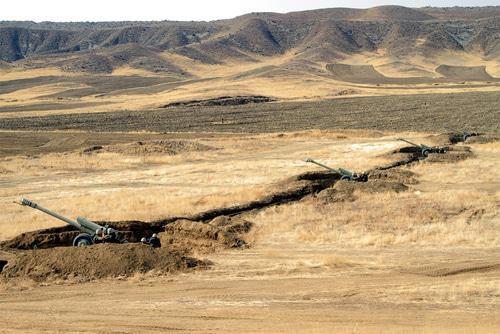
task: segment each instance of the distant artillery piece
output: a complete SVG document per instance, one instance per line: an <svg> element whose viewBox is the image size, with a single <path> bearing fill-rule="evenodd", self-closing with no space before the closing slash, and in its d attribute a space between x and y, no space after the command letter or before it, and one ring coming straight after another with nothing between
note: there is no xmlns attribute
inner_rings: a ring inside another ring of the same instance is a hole
<svg viewBox="0 0 500 334"><path fill-rule="evenodd" d="M32 201L23 198L20 202L13 202L23 206L28 206L43 212L53 217L63 221L72 226L78 229L81 233L73 239L73 246L80 247L85 246L89 246L95 243L101 242L126 243L126 240L119 240L117 237L118 232L107 226L102 226L82 217L77 217L76 221L70 219L43 207Z"/></svg>
<svg viewBox="0 0 500 334"><path fill-rule="evenodd" d="M360 174L341 168L335 169L318 162L310 158L306 158L305 162L315 164L328 170L338 174L341 175L341 180L353 181L360 182L366 182L368 179L368 175L365 173L360 173Z"/></svg>
<svg viewBox="0 0 500 334"><path fill-rule="evenodd" d="M441 147L432 147L422 144L418 144L414 143L402 138L397 139L403 141L419 149L418 154L419 152L419 156L425 158L429 156L429 154L436 153L438 153L442 154L447 152L447 148Z"/></svg>
<svg viewBox="0 0 500 334"><path fill-rule="evenodd" d="M453 143L462 142L466 142L467 139L471 137L478 136L481 134L476 132L460 131L445 126L444 128L452 133L450 136L450 141Z"/></svg>

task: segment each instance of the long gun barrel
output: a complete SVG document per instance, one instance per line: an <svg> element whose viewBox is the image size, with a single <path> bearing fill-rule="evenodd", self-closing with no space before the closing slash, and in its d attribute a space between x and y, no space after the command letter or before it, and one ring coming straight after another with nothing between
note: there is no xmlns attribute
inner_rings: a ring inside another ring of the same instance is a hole
<svg viewBox="0 0 500 334"><path fill-rule="evenodd" d="M358 174L342 168L336 169L330 167L316 161L310 158L307 158L304 162L313 163L328 170L338 174L341 176L341 180L358 181L362 182L366 182L368 177L369 176L365 173L361 174Z"/></svg>
<svg viewBox="0 0 500 334"><path fill-rule="evenodd" d="M43 212L49 215L65 222L83 232L93 235L97 232L95 231L103 228L103 227L85 218L81 217L77 217L76 221L70 219L50 210L43 207L34 202L27 199L23 199L19 202L15 202L24 206L28 206Z"/></svg>
<svg viewBox="0 0 500 334"><path fill-rule="evenodd" d="M79 223L75 221L65 217L57 213L43 207L34 202L27 199L22 199L20 203L16 202L17 203L24 206L28 206L32 208L36 209L65 222L75 227L76 228L81 229L81 227Z"/></svg>
<svg viewBox="0 0 500 334"><path fill-rule="evenodd" d="M423 146L414 143L402 138L400 138L397 140L403 141L407 143L416 147L422 148L421 147Z"/></svg>
<svg viewBox="0 0 500 334"><path fill-rule="evenodd" d="M340 170L336 170L336 169L330 167L316 161L310 158L308 158L304 161L306 162L315 164L326 169L339 174L342 174Z"/></svg>

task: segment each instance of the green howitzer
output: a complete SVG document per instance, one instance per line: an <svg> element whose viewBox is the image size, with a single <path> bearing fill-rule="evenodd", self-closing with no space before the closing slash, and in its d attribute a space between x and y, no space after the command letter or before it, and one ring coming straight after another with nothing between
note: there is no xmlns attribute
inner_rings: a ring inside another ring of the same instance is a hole
<svg viewBox="0 0 500 334"><path fill-rule="evenodd" d="M316 161L310 158L306 158L305 162L315 164L328 170L338 174L341 176L341 180L353 181L362 182L366 182L368 179L368 175L365 173L360 173L360 174L341 168L335 169L323 164Z"/></svg>
<svg viewBox="0 0 500 334"><path fill-rule="evenodd" d="M455 129L450 128L445 126L444 128L449 131L452 132L452 137L455 141L456 142L464 142L470 137L477 136L481 135L479 133L475 132L463 131L459 131Z"/></svg>
<svg viewBox="0 0 500 334"><path fill-rule="evenodd" d="M446 149L445 148L437 147L430 147L426 145L422 144L418 144L414 143L402 138L397 139L403 141L419 149L420 150L419 155L423 157L427 157L432 153L446 153Z"/></svg>
<svg viewBox="0 0 500 334"><path fill-rule="evenodd" d="M70 219L50 210L43 207L34 202L27 199L23 199L19 202L14 202L17 204L39 210L55 218L63 221L79 230L81 233L73 239L73 246L79 247L84 246L89 246L98 241L103 242L109 241L110 242L118 241L117 236L117 232L107 226L102 226L87 219L82 217L79 217L75 220Z"/></svg>

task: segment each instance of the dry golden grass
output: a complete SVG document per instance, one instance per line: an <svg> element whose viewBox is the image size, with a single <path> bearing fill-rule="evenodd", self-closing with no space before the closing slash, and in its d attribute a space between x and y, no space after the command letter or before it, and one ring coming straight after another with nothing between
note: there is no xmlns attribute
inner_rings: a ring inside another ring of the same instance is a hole
<svg viewBox="0 0 500 334"><path fill-rule="evenodd" d="M145 156L124 155L115 153L83 154L78 152L44 155L38 158L12 157L2 159L2 172L0 179L4 185L0 192L1 200L0 239L5 239L25 231L64 224L38 212L13 205L12 201L24 196L69 216L81 215L96 220L153 220L170 216L187 215L217 207L237 204L256 199L267 193L274 183L307 170L320 170L317 166L304 164L303 159L309 156L328 165L362 171L389 162L384 153L402 145L394 139L403 134L384 134L372 131L323 131L313 130L286 134L280 137L272 134L213 139L201 142L219 149L210 151L182 153L176 156L149 155ZM333 244L358 247L386 247L403 245L492 247L500 243L500 233L496 227L500 212L497 164L500 152L499 143L473 145L475 158L454 163L453 169L441 164L423 162L411 168L422 182L404 193L355 193L357 200L323 205L314 199L264 210L250 217L258 226L257 239L269 242L289 240L307 244ZM421 135L409 132L403 135L408 138L422 141Z"/></svg>
<svg viewBox="0 0 500 334"><path fill-rule="evenodd" d="M124 323L133 318L163 320L169 314L165 327L192 329L196 320L199 328L207 328L206 316L210 316L210 326L218 319L217 328L233 329L231 321L259 333L262 328L255 325L255 319L262 319L270 331L289 331L300 325L307 331L322 333L489 333L498 329L497 309L500 292L499 269L473 271L476 266L488 261L498 267L500 202L498 178L499 143L472 145L475 157L451 164L422 162L407 168L418 174L420 182L404 193L355 193L356 200L324 204L313 198L244 215L256 225L248 239L252 246L248 249L228 250L208 256L215 265L209 270L161 278L150 273L129 280L86 283L95 294L82 294L80 285L47 286L42 289L26 284L2 287L4 323L17 329L13 319L29 317L24 323L48 323L40 315L40 309L58 313L57 325L73 330L75 314L93 318L105 312L122 315ZM313 131L292 133L213 138L198 141L220 150L182 153L176 156L138 156L106 153L88 156L75 152L30 158L20 156L1 159L0 165L11 172L0 174L0 240L25 231L63 224L39 212L14 205L9 202L24 195L67 216L83 215L91 219L154 219L166 216L197 212L214 207L244 202L269 193L269 188L286 177L320 168L303 163L301 159L310 156L328 164L354 169L365 169L387 162L386 153L401 145L394 139L404 134L369 131ZM468 272L439 277L427 275L433 267L473 268ZM404 137L420 142L426 137L422 134L405 133ZM291 323L289 327L278 327L277 318ZM77 313L67 313L68 304ZM186 324L186 314L194 320Z"/></svg>
<svg viewBox="0 0 500 334"><path fill-rule="evenodd" d="M140 110L156 108L160 105L182 100L203 99L229 95L266 95L285 100L319 99L344 97L348 95L357 96L440 93L491 91L499 91L499 86L494 84L484 86L484 82L468 82L466 87L454 83L434 85L430 84L411 85L388 89L383 85L378 86L372 83L356 84L338 81L331 78L325 70L326 63L317 62L311 65L324 74L310 73L301 69L288 70L283 68L273 71L272 66L278 67L294 60L296 50L275 57L251 56L258 61L242 61L228 60L220 65L207 65L182 56L166 52L162 56L180 68L190 73L196 78L211 78L211 80L199 82L191 82L176 88L157 93L137 95L125 92L121 95L113 96L101 96L97 99L93 96L74 100L79 101L106 102L110 104L94 106L92 108L62 109L56 110L58 114L89 112L109 112L121 110ZM454 53L440 54L430 58L418 56L402 59L390 56L383 49L376 52L348 55L344 55L343 63L358 65L370 64L385 75L398 77L419 76L441 76L433 70L440 64L467 66L486 66L488 72L494 76L500 76L500 63L495 59L485 59L476 54ZM0 106L28 105L38 103L61 102L55 99L39 98L44 95L56 93L66 89L77 88L78 85L65 84L63 85L52 85L17 91L0 96ZM0 75L0 80L11 80L50 75L73 76L80 74L62 72L54 67L45 69L18 69L4 70ZM125 67L115 69L112 75L134 75L148 77L162 76L156 73ZM0 117L40 116L54 114L54 110L37 110L26 112L3 112ZM243 73L264 68L266 74L238 77ZM408 69L415 66L414 70Z"/></svg>
<svg viewBox="0 0 500 334"><path fill-rule="evenodd" d="M294 240L299 243L326 244L333 243L338 246L359 247L367 246L384 247L397 245L438 247L442 246L495 247L500 243L500 231L497 226L500 219L500 188L498 182L500 175L497 166L500 156L500 145L495 143L472 146L477 157L453 164L453 169L449 165L423 162L410 169L418 174L422 184L411 186L410 190L404 193L384 193L380 194L356 193L357 200L353 202L348 201L323 205L314 200L310 200L261 211L250 218L258 222L260 238L269 241Z"/></svg>
<svg viewBox="0 0 500 334"><path fill-rule="evenodd" d="M48 68L32 69L16 68L12 68L5 70L0 71L0 81L4 81L22 79L33 78L43 76L74 76L79 74L65 72L58 68L52 67L46 67Z"/></svg>
<svg viewBox="0 0 500 334"><path fill-rule="evenodd" d="M10 157L0 160L4 172L0 174L0 180L4 186L0 190L0 239L6 239L25 231L65 224L41 213L14 205L13 201L25 196L44 206L72 217L79 215L95 220L152 220L166 217L191 214L213 208L243 203L260 197L267 193L274 183L307 170L319 170L316 166L306 164L303 160L310 156L333 166L342 166L355 170L363 170L388 161L378 155L399 145L390 136L373 139L365 138L369 132L344 131L340 132L310 131L278 137L274 134L205 140L200 143L217 148L216 150L197 152L186 152L175 156L155 155L125 155L114 153L84 154L77 152L49 154L38 157Z"/></svg>

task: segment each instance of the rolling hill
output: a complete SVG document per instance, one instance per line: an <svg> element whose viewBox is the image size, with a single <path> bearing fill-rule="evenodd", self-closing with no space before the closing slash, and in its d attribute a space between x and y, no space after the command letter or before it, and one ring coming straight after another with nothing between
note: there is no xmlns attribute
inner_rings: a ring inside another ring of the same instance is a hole
<svg viewBox="0 0 500 334"><path fill-rule="evenodd" d="M412 94L422 89L446 92L457 90L498 90L500 83L500 7L455 8L409 8L398 6L382 6L366 9L334 8L286 13L251 13L230 19L207 22L60 22L0 21L0 107L4 111L0 116L24 114L50 113L52 107L60 113L111 111L127 109L144 110L179 101L199 100L228 96L268 96L274 99L302 99L361 95Z"/></svg>
<svg viewBox="0 0 500 334"><path fill-rule="evenodd" d="M227 20L208 22L127 22L103 23L64 23L0 22L0 60L11 62L51 54L67 55L82 52L94 52L98 54L107 49L122 45L134 44L155 52L168 50L204 62L211 63L230 58L243 59L258 55L270 56L284 53L293 49L307 57L328 61L338 53L353 53L383 49L392 54L405 56L416 52L427 55L441 51L456 50L467 52L475 51L491 57L500 55L500 7L488 7L488 9L462 8L441 9L435 8L414 9L397 6L383 6L367 9L326 9L285 14L263 13L254 13ZM147 57L155 58L151 52ZM107 71L113 65L107 65Z"/></svg>

